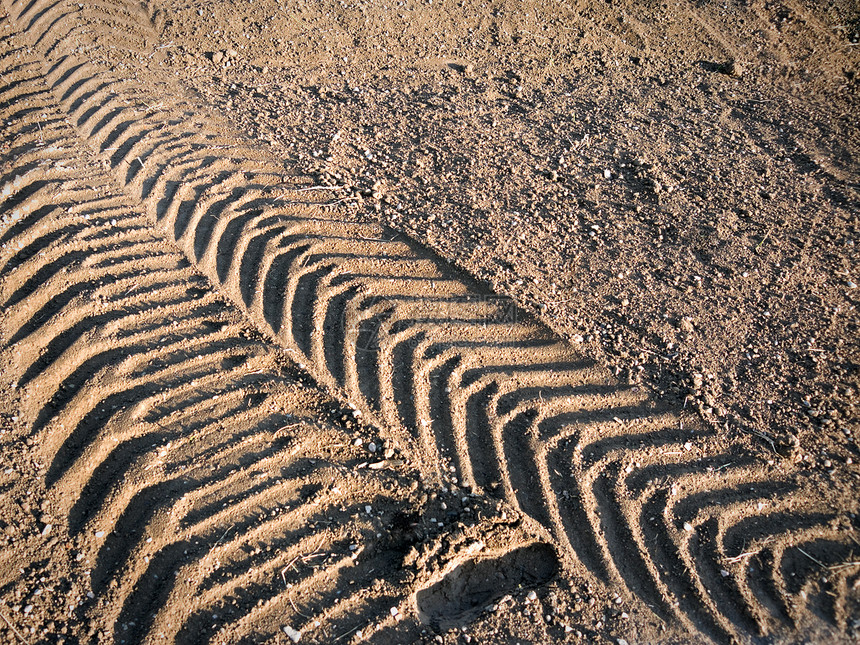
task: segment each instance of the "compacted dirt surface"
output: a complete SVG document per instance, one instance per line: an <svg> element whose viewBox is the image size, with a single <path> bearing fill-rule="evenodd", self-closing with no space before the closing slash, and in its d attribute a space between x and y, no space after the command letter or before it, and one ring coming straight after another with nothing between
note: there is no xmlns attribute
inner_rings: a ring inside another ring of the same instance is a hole
<svg viewBox="0 0 860 645"><path fill-rule="evenodd" d="M0 14L0 638L5 643L850 643L860 638L860 334L858 330L860 214L860 11L853 1L634 2L490 0L273 1L2 0Z"/></svg>

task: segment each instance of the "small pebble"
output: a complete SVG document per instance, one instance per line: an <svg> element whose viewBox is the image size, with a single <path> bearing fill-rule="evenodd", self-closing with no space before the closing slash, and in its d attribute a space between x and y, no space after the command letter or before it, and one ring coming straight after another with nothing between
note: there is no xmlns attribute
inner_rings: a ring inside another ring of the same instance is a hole
<svg viewBox="0 0 860 645"><path fill-rule="evenodd" d="M300 631L293 629L290 625L285 625L283 628L284 633L291 639L293 643L297 643L300 639L302 634Z"/></svg>
<svg viewBox="0 0 860 645"><path fill-rule="evenodd" d="M686 521L683 525L684 530L688 532L690 532L694 530L694 528L692 524Z"/></svg>
<svg viewBox="0 0 860 645"><path fill-rule="evenodd" d="M608 169L604 169L603 171L603 175L604 179L610 179L612 176L612 174L610 170Z"/></svg>

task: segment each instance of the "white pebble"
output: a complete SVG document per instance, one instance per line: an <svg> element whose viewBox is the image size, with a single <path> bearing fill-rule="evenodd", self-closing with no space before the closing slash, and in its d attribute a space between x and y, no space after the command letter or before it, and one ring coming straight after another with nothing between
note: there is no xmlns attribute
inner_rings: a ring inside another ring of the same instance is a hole
<svg viewBox="0 0 860 645"><path fill-rule="evenodd" d="M606 179L610 179L612 175L611 171L608 169L604 169L603 172L603 177Z"/></svg>
<svg viewBox="0 0 860 645"><path fill-rule="evenodd" d="M685 522L683 526L684 530L690 532L694 530L694 528L692 524L688 522Z"/></svg>
<svg viewBox="0 0 860 645"><path fill-rule="evenodd" d="M300 631L293 629L290 625L285 625L283 628L284 633L293 641L291 642L297 643L300 639L302 634Z"/></svg>
<svg viewBox="0 0 860 645"><path fill-rule="evenodd" d="M399 614L400 613L397 607L391 607L390 609L390 613L392 617L397 617Z"/></svg>

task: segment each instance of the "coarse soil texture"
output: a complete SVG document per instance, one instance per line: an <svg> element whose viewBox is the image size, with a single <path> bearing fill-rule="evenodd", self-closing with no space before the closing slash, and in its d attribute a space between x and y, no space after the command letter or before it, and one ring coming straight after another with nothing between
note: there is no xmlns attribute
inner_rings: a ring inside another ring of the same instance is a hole
<svg viewBox="0 0 860 645"><path fill-rule="evenodd" d="M531 2L524 0L278 2L1 0L0 22L0 638L9 643L748 643L855 642L860 636L858 245L860 241L860 10L852 2Z"/></svg>

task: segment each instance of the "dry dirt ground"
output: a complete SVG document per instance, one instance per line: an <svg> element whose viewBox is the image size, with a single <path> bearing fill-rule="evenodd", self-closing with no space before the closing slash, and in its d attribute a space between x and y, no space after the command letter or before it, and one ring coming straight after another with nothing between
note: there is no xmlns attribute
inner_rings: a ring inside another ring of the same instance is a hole
<svg viewBox="0 0 860 645"><path fill-rule="evenodd" d="M860 635L860 334L858 330L860 209L860 9L850 0L692 2L408 0L289 2L2 0L0 18L0 638L9 643L779 643L856 642Z"/></svg>

